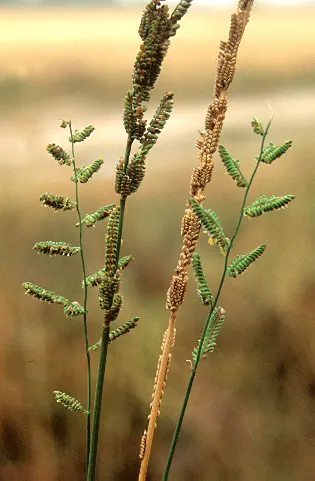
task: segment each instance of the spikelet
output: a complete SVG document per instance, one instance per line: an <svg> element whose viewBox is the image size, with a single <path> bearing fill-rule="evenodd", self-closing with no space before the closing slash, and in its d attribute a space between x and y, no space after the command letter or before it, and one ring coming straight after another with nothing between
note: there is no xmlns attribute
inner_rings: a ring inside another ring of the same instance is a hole
<svg viewBox="0 0 315 481"><path fill-rule="evenodd" d="M102 269L95 273L90 275L91 276L86 277L85 282L87 286L91 286L96 287L102 283L105 280L106 276L105 272L105 268L102 268ZM83 284L84 287L84 281L82 284Z"/></svg>
<svg viewBox="0 0 315 481"><path fill-rule="evenodd" d="M132 90L128 90L126 95L125 98L124 113L123 118L124 126L126 131L131 137L132 138L134 134L136 126L136 120L133 107L133 92Z"/></svg>
<svg viewBox="0 0 315 481"><path fill-rule="evenodd" d="M66 316L67 317L74 317L85 314L84 313L84 308L76 301L72 302L68 302L70 303L64 305L64 313Z"/></svg>
<svg viewBox="0 0 315 481"><path fill-rule="evenodd" d="M45 241L43 242L38 242L34 245L33 249L38 251L39 254L46 254L51 256L56 255L67 256L71 256L76 254L80 252L80 247L74 247L64 242L59 242Z"/></svg>
<svg viewBox="0 0 315 481"><path fill-rule="evenodd" d="M76 205L76 203L77 202L71 201L69 197L64 197L60 195L54 195L51 193L47 192L41 194L40 199L44 206L50 207L54 209L56 211L61 210L65 211L74 209Z"/></svg>
<svg viewBox="0 0 315 481"><path fill-rule="evenodd" d="M263 195L258 198L250 205L244 209L244 215L248 217L256 217L260 216L264 213L270 211L277 210L281 208L285 208L289 202L295 199L294 195L289 194L281 197L274 196L274 195L268 198L264 195Z"/></svg>
<svg viewBox="0 0 315 481"><path fill-rule="evenodd" d="M101 158L99 159L98 159L88 166L76 169L77 173L76 171L77 178L80 182L81 183L86 183L92 176L92 175L98 171L104 162L102 158ZM70 177L71 180L75 182L75 177L74 175Z"/></svg>
<svg viewBox="0 0 315 481"><path fill-rule="evenodd" d="M115 187L115 192L119 194L124 197L126 197L131 194L131 182L128 175L125 173L124 168L124 159L121 157L118 161L118 162L116 166Z"/></svg>
<svg viewBox="0 0 315 481"><path fill-rule="evenodd" d="M193 0L181 0L174 10L171 15L172 31L172 35L173 37L176 33L176 32L179 27L178 21L186 14L188 10L191 5Z"/></svg>
<svg viewBox="0 0 315 481"><path fill-rule="evenodd" d="M144 137L143 144L143 148L150 145L150 148L156 143L158 136L162 130L170 116L172 111L174 94L171 92L167 92L162 98L158 107L148 127Z"/></svg>
<svg viewBox="0 0 315 481"><path fill-rule="evenodd" d="M56 402L61 404L71 411L81 411L86 414L88 414L88 411L83 408L79 401L67 394L59 391L53 391L54 395L55 393Z"/></svg>
<svg viewBox="0 0 315 481"><path fill-rule="evenodd" d="M186 273L180 274L173 275L170 287L167 293L166 308L172 312L177 310L182 303L185 295L188 283L188 277Z"/></svg>
<svg viewBox="0 0 315 481"><path fill-rule="evenodd" d="M110 204L100 208L95 212L92 214L88 214L82 219L81 224L87 226L87 227L91 227L95 225L95 223L108 217L114 208L116 204ZM76 225L79 226L78 222Z"/></svg>
<svg viewBox="0 0 315 481"><path fill-rule="evenodd" d="M264 129L262 124L260 120L254 117L251 123L252 129L253 127L253 132L259 135L263 136L264 134Z"/></svg>
<svg viewBox="0 0 315 481"><path fill-rule="evenodd" d="M142 434L140 445L140 450L139 457L141 460L145 457L144 456L146 445L147 432L145 429L143 436Z"/></svg>
<svg viewBox="0 0 315 481"><path fill-rule="evenodd" d="M68 165L68 166L72 165L73 160L70 157L61 147L53 143L47 146L46 149L60 165Z"/></svg>
<svg viewBox="0 0 315 481"><path fill-rule="evenodd" d="M130 256L125 256L120 259L119 258L118 267L118 271L120 271L120 272L125 269L134 258L133 256L129 255Z"/></svg>
<svg viewBox="0 0 315 481"><path fill-rule="evenodd" d="M270 164L275 160L283 155L291 147L292 143L292 141L287 141L282 144L278 146L276 146L272 143L271 143L264 149L262 154L260 158L261 161L265 163Z"/></svg>
<svg viewBox="0 0 315 481"><path fill-rule="evenodd" d="M37 299L42 300L49 303L55 303L60 304L64 306L64 312L67 317L72 317L84 314L84 309L77 301L71 302L67 299L61 296L56 295L54 292L44 289L30 282L26 282L21 285L26 289L26 293Z"/></svg>
<svg viewBox="0 0 315 481"><path fill-rule="evenodd" d="M139 30L139 33L143 41L135 61L133 79L134 101L134 107L139 106L143 102L148 101L150 96L150 91L153 87L160 73L162 62L168 50L171 27L167 5L160 6L160 3L152 0L146 8L143 14Z"/></svg>
<svg viewBox="0 0 315 481"><path fill-rule="evenodd" d="M212 173L214 165L213 163L204 163L200 166L198 166L194 168L192 173L190 185L190 194L193 198L197 194L199 190L204 190L207 184L211 181Z"/></svg>
<svg viewBox="0 0 315 481"><path fill-rule="evenodd" d="M129 195L137 191L145 175L145 156L136 154L132 159L129 164L127 168L127 173L125 177L125 188L123 188L121 193L126 195L127 191Z"/></svg>
<svg viewBox="0 0 315 481"><path fill-rule="evenodd" d="M121 294L117 294L114 299L110 309L106 310L104 318L105 320L105 325L109 325L110 323L115 321L117 318L121 309L123 302L123 297Z"/></svg>
<svg viewBox="0 0 315 481"><path fill-rule="evenodd" d="M227 268L227 273L229 276L234 278L241 274L256 260L263 254L267 246L266 244L261 244L260 246L245 255L239 255L234 258Z"/></svg>
<svg viewBox="0 0 315 481"><path fill-rule="evenodd" d="M117 257L118 253L119 222L120 216L120 207L116 206L111 212L110 214L105 237L105 262L104 266L106 272L109 277L114 277L116 272L118 261Z"/></svg>
<svg viewBox="0 0 315 481"><path fill-rule="evenodd" d="M227 172L235 181L238 187L243 187L243 188L247 187L248 183L241 171L239 165L239 161L235 159L233 159L223 145L219 145L219 152L221 159L225 166Z"/></svg>
<svg viewBox="0 0 315 481"><path fill-rule="evenodd" d="M214 348L216 345L216 340L223 324L225 319L225 311L222 307L218 307L214 309L214 310L211 316L209 324L207 330L206 335L203 342L200 354L200 358L206 358L208 354L213 352ZM200 339L198 342L198 347L193 349L192 354L193 361L195 364L198 356L198 352L200 344Z"/></svg>
<svg viewBox="0 0 315 481"><path fill-rule="evenodd" d="M192 260L192 265L196 279L197 283L197 291L200 299L203 305L207 306L212 305L213 301L213 297L211 291L208 286L205 275L202 268L201 262L200 255L194 252Z"/></svg>
<svg viewBox="0 0 315 481"><path fill-rule="evenodd" d="M198 202L191 198L190 203L193 210L208 233L210 238L211 239L220 246L221 252L225 254L230 244L229 239L225 236L220 220L216 214L212 210L208 209L204 209Z"/></svg>
<svg viewBox="0 0 315 481"><path fill-rule="evenodd" d="M120 283L120 278L117 276L110 278L105 274L105 276L100 285L99 292L98 300L100 308L104 310L108 310L111 308L112 300L115 294L119 291Z"/></svg>
<svg viewBox="0 0 315 481"><path fill-rule="evenodd" d="M111 331L109 335L109 343L113 342L115 340L123 335L128 333L138 325L139 317L134 317L134 318L130 320L125 322L125 323L114 330ZM92 351L96 351L102 344L101 339L98 341L93 345L89 347L89 351L94 350Z"/></svg>
<svg viewBox="0 0 315 481"><path fill-rule="evenodd" d="M21 285L26 289L26 294L28 294L35 298L43 301L49 303L56 303L64 305L65 303L69 302L67 299L61 296L57 296L54 292L42 288L30 282L25 282Z"/></svg>
<svg viewBox="0 0 315 481"><path fill-rule="evenodd" d="M71 123L70 121L62 120L60 126L62 128L67 128Z"/></svg>
<svg viewBox="0 0 315 481"><path fill-rule="evenodd" d="M75 130L74 134L73 135L69 137L69 141L75 143L84 141L84 140L90 136L95 129L92 125L88 126L82 130Z"/></svg>

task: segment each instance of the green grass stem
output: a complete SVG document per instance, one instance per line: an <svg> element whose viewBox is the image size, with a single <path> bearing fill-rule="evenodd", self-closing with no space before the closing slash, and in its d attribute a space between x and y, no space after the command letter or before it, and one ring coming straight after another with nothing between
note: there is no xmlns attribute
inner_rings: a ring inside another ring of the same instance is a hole
<svg viewBox="0 0 315 481"><path fill-rule="evenodd" d="M91 363L90 358L88 334L87 317L87 296L88 298L86 279L86 272L83 245L83 231L82 218L79 201L79 189L78 184L79 184L76 167L74 143L73 140L73 134L71 122L69 122L70 136L72 149L73 167L75 182L76 204L76 208L78 217L80 254L81 258L82 271L84 287L84 302L83 306L84 308L83 321L84 331L85 347L87 366L87 403L86 426L86 459L88 464L90 448L91 428Z"/></svg>
<svg viewBox="0 0 315 481"><path fill-rule="evenodd" d="M103 392L104 381L106 365L110 329L108 325L103 327L102 335L99 364L95 394L92 430L90 451L89 456L87 481L94 481L96 472L96 463L98 444L99 427L100 423L101 412ZM120 201L120 208L117 251L116 268L117 268L119 259L122 235L126 201L126 197L121 196ZM128 169L127 168L130 156L133 140L128 136L125 153L124 162L124 170Z"/></svg>

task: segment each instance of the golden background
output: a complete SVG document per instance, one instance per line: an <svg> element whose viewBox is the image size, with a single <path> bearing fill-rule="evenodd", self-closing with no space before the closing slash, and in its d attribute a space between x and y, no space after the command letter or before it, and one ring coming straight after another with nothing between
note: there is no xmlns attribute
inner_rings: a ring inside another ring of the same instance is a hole
<svg viewBox="0 0 315 481"><path fill-rule="evenodd" d="M24 296L21 283L28 280L74 300L82 301L79 258L44 258L31 250L35 242L44 240L65 241L77 245L75 213L55 213L40 206L39 195L47 191L74 197L74 186L65 167L59 167L44 149L51 141L67 147L67 132L59 128L60 118L71 119L75 129L93 124L97 131L82 145L77 146L78 162L90 163L102 155L106 163L99 174L81 188L83 212L93 212L99 207L119 200L113 186L116 161L124 152L126 137L122 122L123 98L131 83L132 68L140 42L137 32L143 5L130 8L1 8L0 12L1 234L1 322L0 326L1 426L0 480L18 481L84 480L84 416L70 412L54 402L52 390L64 391L85 402L85 362L82 319L65 319L59 306L51 306ZM221 141L241 164L243 172L249 177L259 150L259 138L251 132L250 121L254 115L266 123L270 115L268 101L276 113L269 137L276 144L292 138L294 142L289 153L270 166L262 165L250 196L296 194L296 200L284 211L272 213L250 222L245 219L233 253L244 253L265 241L269 247L265 254L243 277L227 280L220 303L228 313L214 354L201 364L193 389L170 476L171 481L313 481L315 477L315 335L314 186L315 55L314 8L269 8L258 6L254 9L239 52L236 78L229 92L229 108ZM120 322L140 315L139 328L112 345L108 356L98 464L98 480L137 480L139 440L145 427L161 338L167 324L165 296L180 250L180 221L188 194L190 173L196 162L195 137L203 126L206 109L211 99L219 41L227 38L231 9L203 9L191 7L172 43L150 103L148 119L165 91L175 92L174 112L147 161L147 174L139 191L128 199L122 253L136 257L124 274L122 289L125 300ZM190 370L187 360L197 342L208 309L200 307L192 274L188 294L179 316L177 340L153 450L148 481L160 480ZM218 156L206 203L220 216L228 237L232 233L243 194L225 173ZM103 266L104 224L84 231L89 274ZM215 291L224 260L217 249L208 246L206 235L198 243L209 284ZM90 344L99 339L102 319L93 289L89 304ZM94 379L99 355L92 352Z"/></svg>

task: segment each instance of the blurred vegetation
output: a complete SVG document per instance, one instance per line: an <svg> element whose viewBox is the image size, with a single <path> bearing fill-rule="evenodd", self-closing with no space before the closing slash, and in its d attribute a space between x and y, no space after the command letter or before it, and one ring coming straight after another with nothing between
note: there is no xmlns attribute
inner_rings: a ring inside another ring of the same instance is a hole
<svg viewBox="0 0 315 481"><path fill-rule="evenodd" d="M122 121L123 102L139 41L137 30L142 6L136 10L60 9L4 10L0 19L2 143L0 209L1 233L1 322L0 326L1 428L0 480L25 481L84 480L83 415L69 412L53 402L53 390L67 391L80 400L85 396L83 327L78 319L65 319L60 308L37 302L23 295L21 283L27 279L72 299L82 300L79 262L75 259L44 259L31 250L36 241L52 239L76 243L75 214L56 214L39 206L39 194L46 191L74 196L66 174L44 150L48 142L65 143L57 119L70 117L76 129L92 123L98 130L79 151L79 160L89 163L102 154L106 164L96 180L81 189L86 213L117 199L113 189L114 166L123 149L125 136ZM296 199L284 213L272 213L246 223L236 244L237 253L244 253L264 241L270 246L265 255L244 277L229 280L221 298L228 315L216 351L203 365L198 374L171 473L173 481L294 481L313 481L315 474L313 450L315 439L315 324L315 263L311 252L315 241L313 189L315 44L312 24L315 10L255 9L243 42L222 141L234 156L241 160L244 174L249 173L260 143L249 127L253 115L265 120L270 115L265 100L270 101L276 114L269 140L278 143L290 138L295 142L288 154L270 167L262 168L252 195L295 193ZM141 318L138 329L111 346L105 388L105 401L98 480L137 480L138 448L148 412L161 335L166 327L165 294L177 259L180 243L180 221L188 191L191 169L196 161L195 139L197 130L202 128L206 108L210 98L219 39L225 39L229 12L191 9L173 43L154 97L172 89L176 95L174 114L149 160L145 182L137 194L128 201L122 254L133 254L136 259L126 272L123 288L125 303L123 313L126 319L138 314ZM187 362L207 312L199 306L192 275L190 289L178 322L178 336L151 463L149 480L160 479L189 372ZM227 233L232 231L241 198L218 159L206 203L220 215ZM85 231L89 274L100 268L104 248L103 225ZM216 288L222 263L221 255L201 238L200 247L210 286ZM90 342L98 340L102 317L90 293ZM93 366L96 371L97 353L93 353Z"/></svg>

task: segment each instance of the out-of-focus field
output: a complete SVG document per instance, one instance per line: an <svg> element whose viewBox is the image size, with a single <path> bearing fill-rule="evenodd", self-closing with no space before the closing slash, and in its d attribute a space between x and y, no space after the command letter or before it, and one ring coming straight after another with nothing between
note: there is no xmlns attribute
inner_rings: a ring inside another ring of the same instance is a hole
<svg viewBox="0 0 315 481"><path fill-rule="evenodd" d="M83 210L88 213L117 200L113 185L116 160L123 155L126 138L122 122L123 98L130 85L133 62L140 42L137 32L141 9L0 9L0 68L1 186L0 191L1 243L0 406L1 420L0 480L18 481L84 480L84 420L80 413L71 413L53 402L52 390L66 391L84 402L86 385L83 329L80 319L64 319L59 306L50 306L23 295L22 282L28 280L72 299L82 300L79 259L73 258L54 259L36 255L31 246L41 240L77 242L74 213L57 213L40 207L39 194L46 191L74 196L74 188L66 168L59 167L44 150L51 141L66 146L67 133L59 127L59 118L71 118L76 129L93 123L97 130L85 144L77 146L78 162L89 163L102 155L105 161L102 172L81 189ZM281 195L294 192L296 199L286 211L272 213L244 224L234 254L245 253L264 241L269 245L267 252L244 276L227 282L221 301L228 315L215 352L203 363L195 383L170 477L171 481L313 481L315 477L315 341L314 182L315 58L314 9L258 9L254 10L241 47L235 81L229 92L229 107L221 142L241 161L243 173L250 175L259 147L259 138L251 132L250 121L254 115L266 122L270 114L267 100L276 112L269 139L277 144L289 138L295 142L289 153L270 166L262 166L251 199L263 193ZM175 91L176 101L171 119L148 160L146 178L138 193L128 199L122 255L133 254L135 259L125 273L122 289L126 300L120 322L140 315L140 327L111 346L108 360L98 474L98 480L137 480L139 443L146 421L161 338L167 323L165 296L180 250L180 221L187 196L191 170L196 161L195 137L203 122L212 91L218 43L227 36L230 12L191 8L172 44L149 108L149 116L165 90ZM177 341L158 427L148 481L160 480L189 373L190 352L196 344L207 310L199 306L192 274L189 289L178 323ZM242 196L218 160L206 203L220 215L228 235L232 232ZM104 246L103 224L86 231L88 274L102 267ZM210 286L216 289L223 260L216 248L208 247L205 236L199 243ZM102 319L93 290L89 306L91 344L99 338ZM92 354L94 373L97 368L98 352Z"/></svg>

